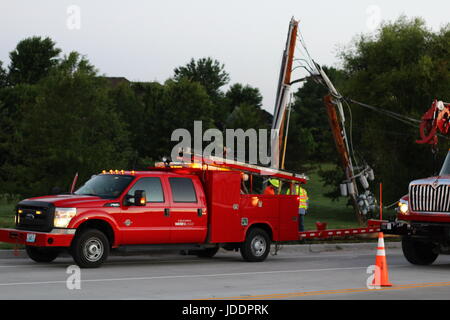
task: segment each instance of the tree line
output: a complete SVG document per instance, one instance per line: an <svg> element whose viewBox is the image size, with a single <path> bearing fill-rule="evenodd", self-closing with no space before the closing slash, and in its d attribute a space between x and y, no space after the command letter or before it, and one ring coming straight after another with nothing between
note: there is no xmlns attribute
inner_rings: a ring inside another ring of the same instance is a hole
<svg viewBox="0 0 450 320"><path fill-rule="evenodd" d="M173 76L163 83L155 82L142 82L114 81L100 74L87 58L76 52L61 56L61 51L51 39L36 36L21 40L10 54L10 65L6 68L0 67L0 193L25 196L47 194L56 186L66 191L77 171L81 181L104 169L145 169L170 154L173 144L170 140L171 132L178 128L192 129L195 120L201 120L204 129L213 128L270 128L271 115L262 109L262 96L257 88L237 83L230 85L226 91L222 89L231 80L222 63L210 58L192 59L187 65L175 68Z"/></svg>
<svg viewBox="0 0 450 320"><path fill-rule="evenodd" d="M248 84L230 83L231 76L226 71L224 64L210 57L195 59L174 69L172 77L164 82L112 82L110 78L104 76L79 52L64 54L50 38L34 36L20 41L10 55L9 65L4 67L0 60L0 193L24 196L46 194L55 186L67 189L76 171L82 181L103 169L117 168L144 169L170 153L173 144L170 140L171 131L178 128L193 129L194 120L202 120L204 130L209 128L228 129L271 128L272 115L262 108L262 97L259 89ZM396 21L385 23L373 34L358 36L350 46L340 52L341 67L324 69L343 95L381 108L419 119L436 97L450 102L450 29L447 25L437 32L428 28L422 19L401 17ZM406 192L410 180L432 174L448 149L448 139L441 139L439 152L433 155L428 146L413 143L418 137L418 129L350 103L346 108L347 129L351 136L352 155L358 164L367 163L374 168L378 178L385 186L385 200L393 201ZM291 113L285 169L304 172L307 164L336 163L336 168L321 172L323 182L337 187L327 196L337 197L337 188L343 177L329 127L323 99L328 90L311 77L294 94L295 98Z"/></svg>

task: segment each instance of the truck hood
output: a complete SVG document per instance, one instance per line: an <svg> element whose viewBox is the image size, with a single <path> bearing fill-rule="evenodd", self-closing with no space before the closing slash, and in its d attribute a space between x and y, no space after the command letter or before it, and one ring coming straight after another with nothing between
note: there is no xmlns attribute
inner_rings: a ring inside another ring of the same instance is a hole
<svg viewBox="0 0 450 320"><path fill-rule="evenodd" d="M443 184L448 185L450 185L450 175L444 175L442 176L436 176L420 179L414 180L410 182L410 185L418 185L431 184L436 181L437 181L439 185Z"/></svg>
<svg viewBox="0 0 450 320"><path fill-rule="evenodd" d="M23 200L26 201L37 201L41 202L52 203L56 207L97 207L102 206L106 203L114 201L110 199L104 199L97 196L79 195L69 194L67 195L56 195L36 197Z"/></svg>

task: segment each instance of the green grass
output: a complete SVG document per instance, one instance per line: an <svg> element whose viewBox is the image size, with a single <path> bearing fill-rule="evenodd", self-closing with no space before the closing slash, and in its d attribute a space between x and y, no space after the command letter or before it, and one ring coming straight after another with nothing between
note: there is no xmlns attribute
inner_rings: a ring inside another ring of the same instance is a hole
<svg viewBox="0 0 450 320"><path fill-rule="evenodd" d="M1 198L0 203L0 227L3 228L9 228L14 226L14 209L16 204L15 200L14 202L9 202Z"/></svg>
<svg viewBox="0 0 450 320"><path fill-rule="evenodd" d="M336 201L333 201L323 195L331 190L331 186L324 187L319 175L318 174L319 168L315 166L309 169L309 171L305 172L310 179L304 188L308 191L309 203L309 208L306 216L305 217L305 230L316 230L316 221L325 222L327 223L327 228L329 229L348 228L359 227L354 211L352 206L346 206L347 202L347 198L340 198ZM325 164L327 165L321 165L322 169L329 169L332 165Z"/></svg>

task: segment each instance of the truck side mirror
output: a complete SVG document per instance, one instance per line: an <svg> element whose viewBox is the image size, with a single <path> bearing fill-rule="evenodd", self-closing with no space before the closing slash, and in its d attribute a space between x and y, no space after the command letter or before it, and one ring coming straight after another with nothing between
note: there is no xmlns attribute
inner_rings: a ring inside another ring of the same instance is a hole
<svg viewBox="0 0 450 320"><path fill-rule="evenodd" d="M143 190L135 190L134 195L134 205L137 206L145 206L147 202L146 195L145 191Z"/></svg>

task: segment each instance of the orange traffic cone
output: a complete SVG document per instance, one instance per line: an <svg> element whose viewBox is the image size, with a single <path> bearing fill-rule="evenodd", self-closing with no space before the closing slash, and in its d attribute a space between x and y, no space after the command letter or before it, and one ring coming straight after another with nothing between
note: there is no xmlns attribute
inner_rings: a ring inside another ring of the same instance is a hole
<svg viewBox="0 0 450 320"><path fill-rule="evenodd" d="M388 265L387 265L385 249L384 242L384 237L382 232L379 232L378 241L377 253L376 258L376 265L379 269L379 272L375 272L375 276L372 285L378 286L389 287L393 285L389 282L388 271Z"/></svg>

